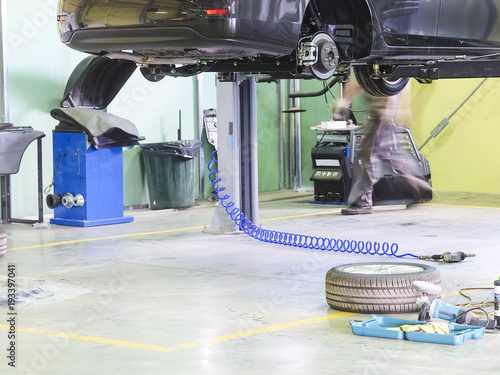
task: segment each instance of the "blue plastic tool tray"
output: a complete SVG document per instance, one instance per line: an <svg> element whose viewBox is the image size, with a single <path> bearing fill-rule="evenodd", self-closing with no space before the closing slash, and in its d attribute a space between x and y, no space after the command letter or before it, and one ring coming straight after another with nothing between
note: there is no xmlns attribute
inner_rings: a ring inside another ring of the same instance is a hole
<svg viewBox="0 0 500 375"><path fill-rule="evenodd" d="M429 322L414 320L409 320L386 317L378 317L373 314L371 319L360 322L356 321L351 321L352 332L357 335L378 337L383 338L396 339L400 340L405 339L413 341L453 345L458 345L464 343L466 339L477 339L483 337L485 333L485 328L480 326L469 326L449 323L449 334L445 335L436 333L416 332L407 332L400 330L393 330L389 328L398 328L402 325L414 325L423 324L425 325Z"/></svg>

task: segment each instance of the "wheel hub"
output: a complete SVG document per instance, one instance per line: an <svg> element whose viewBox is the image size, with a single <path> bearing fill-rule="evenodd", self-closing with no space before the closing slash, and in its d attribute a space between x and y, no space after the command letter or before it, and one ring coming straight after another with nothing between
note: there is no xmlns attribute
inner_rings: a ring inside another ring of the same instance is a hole
<svg viewBox="0 0 500 375"><path fill-rule="evenodd" d="M318 79L325 80L331 77L334 73L337 67L339 60L339 53L335 43L330 35L321 31L313 36L312 40L300 43L298 50L298 62L305 70L310 72Z"/></svg>

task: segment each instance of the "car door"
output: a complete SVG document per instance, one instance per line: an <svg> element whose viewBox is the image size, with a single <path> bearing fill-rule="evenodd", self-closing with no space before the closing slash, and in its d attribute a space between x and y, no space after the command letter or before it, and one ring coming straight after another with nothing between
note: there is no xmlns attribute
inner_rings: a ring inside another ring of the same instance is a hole
<svg viewBox="0 0 500 375"><path fill-rule="evenodd" d="M474 46L500 45L500 22L499 18L500 0L441 0L441 4L438 27L438 37L449 46Z"/></svg>
<svg viewBox="0 0 500 375"><path fill-rule="evenodd" d="M442 0L373 0L373 4L375 8L385 43L391 46L426 46L432 43L438 32L438 25L440 2Z"/></svg>

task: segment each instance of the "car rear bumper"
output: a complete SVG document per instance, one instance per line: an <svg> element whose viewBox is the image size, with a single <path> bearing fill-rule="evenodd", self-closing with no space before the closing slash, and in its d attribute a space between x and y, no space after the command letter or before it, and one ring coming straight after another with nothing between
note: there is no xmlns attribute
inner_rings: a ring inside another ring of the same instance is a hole
<svg viewBox="0 0 500 375"><path fill-rule="evenodd" d="M242 21L238 22L232 21L212 23L208 25L176 25L145 27L93 28L73 31L70 36L64 35L63 40L69 47L83 52L94 53L129 50L144 54L176 59L228 59L264 55L278 57L288 55L295 49L297 41L294 36L295 32L289 25L290 30L284 30L280 33L276 33L276 24L272 25L257 21ZM266 32L272 28L274 32Z"/></svg>

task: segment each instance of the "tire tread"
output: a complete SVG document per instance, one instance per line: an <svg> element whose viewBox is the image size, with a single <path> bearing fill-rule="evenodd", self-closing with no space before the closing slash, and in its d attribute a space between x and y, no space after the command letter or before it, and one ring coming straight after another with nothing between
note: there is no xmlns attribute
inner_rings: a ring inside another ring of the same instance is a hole
<svg viewBox="0 0 500 375"><path fill-rule="evenodd" d="M327 302L332 308L343 311L367 313L401 313L418 311L416 300L420 293L412 287L413 282L417 280L440 284L440 275L438 270L432 266L420 265L424 270L418 273L391 275L350 274L341 270L350 265L346 265L332 268L327 272L325 285Z"/></svg>
<svg viewBox="0 0 500 375"><path fill-rule="evenodd" d="M380 79L372 79L373 69L370 65L359 65L353 67L354 73L357 81L361 88L368 93L373 96L379 97L383 97L392 96L397 94L402 91L407 84L410 78L406 78L396 85L388 85L384 80Z"/></svg>

